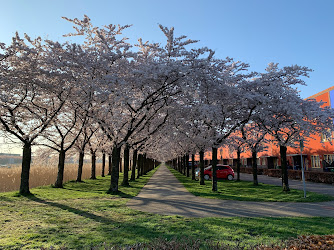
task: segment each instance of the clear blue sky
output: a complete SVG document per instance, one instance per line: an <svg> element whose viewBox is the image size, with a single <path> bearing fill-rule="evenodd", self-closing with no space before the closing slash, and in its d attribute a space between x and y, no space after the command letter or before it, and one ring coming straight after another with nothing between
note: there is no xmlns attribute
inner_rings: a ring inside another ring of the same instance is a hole
<svg viewBox="0 0 334 250"><path fill-rule="evenodd" d="M158 0L111 0L107 1L99 0L59 0L55 1L47 0L1 0L0 31L0 42L9 43L16 30L21 33L27 33L31 36L47 36L51 39L62 39L62 35L72 31L71 24L60 18L64 16L71 18L82 18L85 13L90 17L95 25L114 24L134 24L125 34L135 40L139 37L156 42L163 42L163 36L158 27L158 23L168 26L174 26L178 36L184 34L190 38L200 40L199 46L207 46L216 51L216 56L222 58L228 56L250 64L252 70L263 71L269 62L277 62L282 66L296 64L309 67L314 70L307 81L308 86L300 88L302 97L307 97L334 85L334 0L276 0L177 0L162 1Z"/></svg>
<svg viewBox="0 0 334 250"><path fill-rule="evenodd" d="M116 24L134 24L125 34L135 42L138 37L155 42L163 42L163 36L157 25L159 23L166 26L174 26L177 35L186 35L190 38L200 40L199 46L207 46L216 51L216 56L222 58L228 56L250 64L252 70L263 71L269 62L277 62L282 66L296 64L309 67L314 70L307 81L308 86L300 88L302 97L305 98L334 85L334 0L207 0L170 0L166 1L158 0L108 0L10 0L0 0L1 13L0 18L0 42L10 43L12 37L17 30L20 34L27 33L32 37L40 36L52 39L61 40L63 34L72 32L72 25L60 17L65 16L71 18L82 18L84 14L88 15L95 25ZM7 149L2 148L3 142L1 137L0 150L15 153L21 153L21 149L11 145Z"/></svg>

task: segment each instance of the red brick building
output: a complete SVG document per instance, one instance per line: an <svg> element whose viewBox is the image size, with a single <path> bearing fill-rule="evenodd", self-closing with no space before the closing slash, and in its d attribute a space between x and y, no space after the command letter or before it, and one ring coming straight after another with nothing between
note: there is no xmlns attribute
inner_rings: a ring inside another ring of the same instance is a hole
<svg viewBox="0 0 334 250"><path fill-rule="evenodd" d="M328 170L328 167L334 166L334 144L333 135L330 139L323 135L321 136L316 135L312 138L308 138L304 146L303 155L303 163L306 169L310 171L324 171ZM259 168L279 168L280 164L280 156L279 147L273 142L268 144L267 150L258 153L257 163ZM301 163L301 157L299 144L294 147L287 147L287 158L290 169L300 169ZM334 108L334 86L307 98L325 102L323 106ZM227 147L218 148L218 158L222 164L236 165L236 152L231 152ZM248 151L241 154L241 161L243 166L251 166L252 161L251 152ZM205 152L205 160L211 160L211 152ZM269 134L265 138L270 141L274 141ZM330 140L332 144L331 146Z"/></svg>

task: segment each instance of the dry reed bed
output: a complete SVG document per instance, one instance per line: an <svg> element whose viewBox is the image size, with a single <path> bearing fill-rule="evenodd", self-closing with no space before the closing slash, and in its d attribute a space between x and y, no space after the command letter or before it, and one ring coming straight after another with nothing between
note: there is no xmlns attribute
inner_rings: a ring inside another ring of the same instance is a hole
<svg viewBox="0 0 334 250"><path fill-rule="evenodd" d="M55 183L58 171L57 166L51 165L52 166L47 165L43 166L34 164L31 166L30 177L30 188L31 188L53 184ZM0 168L0 192L4 192L15 191L19 190L20 185L21 165L12 165L11 168ZM72 180L76 180L77 174L77 164L65 164L64 183ZM82 179L89 179L91 175L91 167L90 163L86 163L83 167ZM102 167L102 163L96 163L96 175L99 176L101 175Z"/></svg>

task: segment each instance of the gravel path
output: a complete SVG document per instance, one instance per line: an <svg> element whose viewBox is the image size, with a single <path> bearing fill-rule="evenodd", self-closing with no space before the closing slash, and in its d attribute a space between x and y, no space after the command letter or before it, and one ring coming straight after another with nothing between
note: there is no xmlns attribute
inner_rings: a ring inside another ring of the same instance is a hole
<svg viewBox="0 0 334 250"><path fill-rule="evenodd" d="M244 217L260 217L269 216L273 217L296 216L323 216L334 217L334 201L317 203L302 203L280 202L253 202L226 200L209 199L205 198L197 197L188 192L184 187L168 169L163 164L152 177L137 196L130 200L127 204L128 207L141 211L167 215L178 215L188 217L231 217L235 216Z"/></svg>

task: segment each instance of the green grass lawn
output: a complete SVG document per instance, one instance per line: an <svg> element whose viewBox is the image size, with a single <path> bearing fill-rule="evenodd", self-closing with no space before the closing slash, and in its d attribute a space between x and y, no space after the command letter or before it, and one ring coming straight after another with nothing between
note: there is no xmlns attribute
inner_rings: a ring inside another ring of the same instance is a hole
<svg viewBox="0 0 334 250"><path fill-rule="evenodd" d="M190 239L209 240L233 244L238 241L247 245L260 242L273 243L300 235L320 234L334 234L334 218L319 217L315 218L189 218L178 216L166 216L136 211L126 207L126 202L132 197L138 194L140 190L148 180L154 171L130 183L131 187L120 187L120 195L110 195L106 193L110 183L110 177L99 178L95 180L87 180L83 183L68 182L63 189L56 189L49 186L32 189L34 196L26 197L21 197L12 192L0 194L0 249L28 249L54 246L57 250L64 246L71 249L82 249L103 244L120 245L132 245L141 242L151 242L158 238L170 239L177 238L181 241Z"/></svg>
<svg viewBox="0 0 334 250"><path fill-rule="evenodd" d="M170 167L168 168L185 187L188 191L197 196L219 199L230 200L272 202L317 202L330 201L334 200L334 197L328 195L324 195L312 192L307 192L307 197L305 198L302 190L297 190L293 189L287 193L282 191L282 187L265 184L259 184L258 186L254 186L252 182L241 181L239 182L235 181L221 180L218 181L218 192L212 192L212 181L205 181L205 185L199 185L199 181L195 181L190 178L183 175L177 171Z"/></svg>

